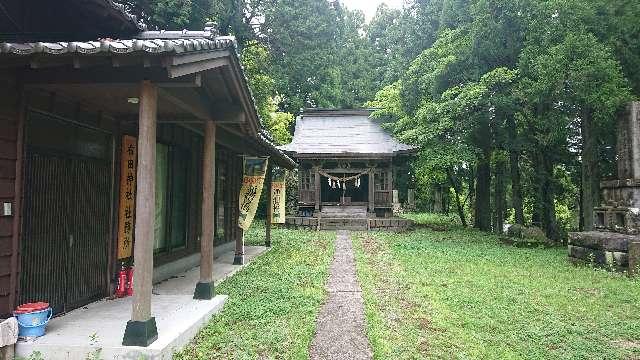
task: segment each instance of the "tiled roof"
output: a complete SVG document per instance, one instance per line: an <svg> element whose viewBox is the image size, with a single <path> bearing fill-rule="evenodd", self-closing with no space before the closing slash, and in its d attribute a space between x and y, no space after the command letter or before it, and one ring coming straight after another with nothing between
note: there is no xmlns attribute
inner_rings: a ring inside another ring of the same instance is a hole
<svg viewBox="0 0 640 360"><path fill-rule="evenodd" d="M305 112L297 119L295 132L292 143L279 147L283 150L294 155L354 155L387 156L415 152L415 147L400 143L382 128L377 122L370 118L371 110L316 110L309 112Z"/></svg>
<svg viewBox="0 0 640 360"><path fill-rule="evenodd" d="M162 38L162 32L148 32L158 35L158 38L150 38L143 32L139 39L121 40L105 39L96 41L78 42L52 42L13 43L9 42L0 43L0 54L29 55L40 53L54 55L74 54L83 55L92 55L101 53L124 54L136 52L157 53L181 53L195 51L218 50L234 47L235 38L223 36L208 38L203 37L197 38Z"/></svg>
<svg viewBox="0 0 640 360"><path fill-rule="evenodd" d="M251 103L255 110L255 100L248 85L244 70L236 52L236 42L233 36L217 36L214 27L209 27L202 31L145 31L138 34L135 39L123 40L103 39L95 41L77 42L38 42L24 43L0 42L0 56L25 56L41 54L51 56L78 55L83 56L98 55L102 54L106 55L133 54L142 52L152 54L178 54L192 52L203 52L215 50L231 50L230 55L235 58L240 68L242 85L248 92ZM260 129L255 139L259 145L264 147L271 155L279 157L288 168L297 166L283 151L275 146L269 134L264 129ZM262 128L262 122L257 113L258 121L258 126Z"/></svg>

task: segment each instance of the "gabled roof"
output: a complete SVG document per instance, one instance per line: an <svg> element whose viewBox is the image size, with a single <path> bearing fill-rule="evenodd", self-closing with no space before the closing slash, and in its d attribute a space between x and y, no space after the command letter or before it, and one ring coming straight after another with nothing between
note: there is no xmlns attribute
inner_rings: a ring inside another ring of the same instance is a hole
<svg viewBox="0 0 640 360"><path fill-rule="evenodd" d="M124 40L102 39L93 41L29 42L0 42L0 63L6 61L14 67L31 70L38 70L37 64L31 61L48 61L53 66L74 66L76 60L86 59L101 64L100 59L108 60L104 66L117 66L118 62L127 57L139 63L149 60L148 67L156 66L165 68L169 78L177 78L210 70L216 67L223 67L232 73L230 81L234 81L240 96L238 102L243 108L248 119L246 129L249 136L246 140L256 144L266 155L270 155L278 165L287 168L295 168L297 164L281 150L276 147L264 129L258 115L254 100L236 50L236 42L234 37L226 36L218 36L216 29L210 25L203 31L142 31L131 39Z"/></svg>
<svg viewBox="0 0 640 360"><path fill-rule="evenodd" d="M305 111L297 120L293 140L290 144L279 147L294 157L305 157L354 156L383 157L414 153L417 149L410 145L401 143L384 130L376 121L370 118L372 110L335 110L314 109Z"/></svg>

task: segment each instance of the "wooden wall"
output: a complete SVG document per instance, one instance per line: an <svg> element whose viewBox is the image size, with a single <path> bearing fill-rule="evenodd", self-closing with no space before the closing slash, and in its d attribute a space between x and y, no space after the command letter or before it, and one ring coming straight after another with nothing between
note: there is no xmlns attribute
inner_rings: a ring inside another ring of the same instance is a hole
<svg viewBox="0 0 640 360"><path fill-rule="evenodd" d="M14 245L14 225L14 221L19 221L18 212L15 206L16 200L15 187L18 131L19 107L19 91L15 76L8 72L0 72L0 212L3 203L8 202L12 204L13 216L0 216L0 318L10 313L14 304L11 304L12 298L11 293L15 288L15 282L17 278L17 267L15 262L18 257Z"/></svg>

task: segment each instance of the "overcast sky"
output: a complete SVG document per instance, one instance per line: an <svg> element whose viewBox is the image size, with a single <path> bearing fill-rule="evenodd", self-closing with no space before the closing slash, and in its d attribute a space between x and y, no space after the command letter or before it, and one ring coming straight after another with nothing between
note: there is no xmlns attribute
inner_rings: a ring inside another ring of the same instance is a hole
<svg viewBox="0 0 640 360"><path fill-rule="evenodd" d="M377 7L382 3L386 3L389 7L400 8L402 5L402 0L343 0L342 3L347 7L351 9L357 9L362 10L365 14L367 21L369 21L375 14Z"/></svg>

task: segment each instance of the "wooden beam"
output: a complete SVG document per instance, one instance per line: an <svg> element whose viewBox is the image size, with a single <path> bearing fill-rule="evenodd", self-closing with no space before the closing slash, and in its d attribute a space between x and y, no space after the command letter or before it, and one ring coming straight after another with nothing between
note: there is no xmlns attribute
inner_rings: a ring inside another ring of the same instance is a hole
<svg viewBox="0 0 640 360"><path fill-rule="evenodd" d="M234 265L243 265L245 258L245 247L244 230L239 227L240 205L240 193L243 180L243 161L241 156L237 156L232 161L234 162L235 166L234 198L233 210L234 210L233 222L235 246Z"/></svg>
<svg viewBox="0 0 640 360"><path fill-rule="evenodd" d="M31 69L41 69L71 65L73 64L73 59L69 56L56 56L54 57L38 57L31 59L30 64Z"/></svg>
<svg viewBox="0 0 640 360"><path fill-rule="evenodd" d="M192 63L187 63L180 65L171 66L167 67L167 71L170 78L175 78L190 74L201 72L213 69L224 66L228 66L229 62L227 58L217 58L215 59L209 60Z"/></svg>
<svg viewBox="0 0 640 360"><path fill-rule="evenodd" d="M157 83L157 86L163 88L198 88L202 86L202 76L199 72L195 74L187 75L173 81L161 82Z"/></svg>
<svg viewBox="0 0 640 360"><path fill-rule="evenodd" d="M21 83L18 88L20 96L18 122L16 141L16 155L15 168L14 191L14 202L12 230L10 277L10 284L9 305L12 310L18 305L16 296L18 291L19 277L18 267L19 265L20 229L22 212L23 181L23 177L25 126L27 114L27 107L28 101L27 96Z"/></svg>
<svg viewBox="0 0 640 360"><path fill-rule="evenodd" d="M229 62L230 66L229 67L231 71L226 72L231 76L231 82L233 87L236 91L236 96L240 98L243 108L250 118L248 120L246 124L249 126L252 135L257 135L259 125L257 119L257 113L255 113L255 108L253 103L245 89L241 84L245 81L239 78L237 72L239 65L234 62L232 67L230 62L235 61L230 58ZM253 116L255 116L255 121L251 121ZM223 74L227 74L224 71Z"/></svg>
<svg viewBox="0 0 640 360"><path fill-rule="evenodd" d="M111 63L110 59L106 57L101 57L93 56L95 57L79 56L75 56L73 59L73 67L76 69L92 67L110 65Z"/></svg>
<svg viewBox="0 0 640 360"><path fill-rule="evenodd" d="M320 209L321 199L321 177L319 172L319 168L320 167L316 166L313 168L314 172L314 176L315 196L315 211L318 212L322 209Z"/></svg>
<svg viewBox="0 0 640 360"><path fill-rule="evenodd" d="M155 318L151 317L151 304L153 269L153 249L155 230L155 196L156 126L158 93L157 87L149 81L142 81L140 88L140 94L138 144L138 162L136 188L136 213L134 250L135 268L135 275L133 300L131 320L127 323L123 340L123 346L148 346L158 338Z"/></svg>
<svg viewBox="0 0 640 360"><path fill-rule="evenodd" d="M371 169L369 173L368 191L368 195L369 199L368 200L369 206L368 206L370 214L371 212L372 214L375 210L375 173L373 169Z"/></svg>
<svg viewBox="0 0 640 360"><path fill-rule="evenodd" d="M215 140L216 126L213 121L207 121L204 125L205 133L203 151L202 184L202 209L201 213L202 217L201 253L200 274L200 279L196 287L194 294L194 299L208 300L212 299L214 295L213 264L214 230L215 208L215 159Z"/></svg>
<svg viewBox="0 0 640 360"><path fill-rule="evenodd" d="M265 246L270 248L271 244L271 229L273 213L272 182L273 184L273 167L270 160L267 169L266 177L267 203L267 207L265 227Z"/></svg>
<svg viewBox="0 0 640 360"><path fill-rule="evenodd" d="M177 91L171 88L161 88L159 91L161 97L171 103L175 106L189 113L202 120L209 121L213 121L214 117L208 106L200 97L197 92L194 91L190 93L184 89Z"/></svg>
<svg viewBox="0 0 640 360"><path fill-rule="evenodd" d="M215 116L216 122L220 123L235 124L245 123L247 119L246 115L241 105L229 102L215 102L212 107L212 111Z"/></svg>
<svg viewBox="0 0 640 360"><path fill-rule="evenodd" d="M209 51L208 52L190 53L181 55L177 55L171 58L170 66L174 66L197 62L207 61L229 56L232 54L227 50L222 51L217 51L213 52Z"/></svg>
<svg viewBox="0 0 640 360"><path fill-rule="evenodd" d="M133 67L119 68L115 69L111 66L105 67L85 68L75 69L71 66L60 68L47 68L26 70L24 73L24 81L26 85L69 84L119 84L136 85L145 80L149 80L155 83L167 82L171 81L163 68L151 68Z"/></svg>

